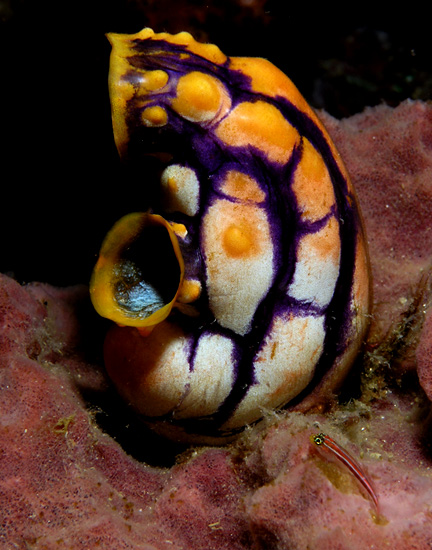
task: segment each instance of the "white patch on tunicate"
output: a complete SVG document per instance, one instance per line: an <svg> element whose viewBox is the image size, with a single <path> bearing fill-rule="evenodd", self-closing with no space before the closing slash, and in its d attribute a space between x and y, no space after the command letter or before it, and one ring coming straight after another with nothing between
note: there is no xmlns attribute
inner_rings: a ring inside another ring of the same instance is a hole
<svg viewBox="0 0 432 550"><path fill-rule="evenodd" d="M142 414L149 417L167 414L173 411L181 401L187 390L190 374L187 339L182 329L172 323L162 322L147 336L137 341L141 344L132 354L132 361L136 362L136 369L141 369L145 375L141 380L141 389L134 388L131 394L135 394L134 407Z"/></svg>
<svg viewBox="0 0 432 550"><path fill-rule="evenodd" d="M197 213L199 204L199 182L194 170L185 166L175 164L167 167L163 172L161 178L162 193L165 211L170 212L180 212L192 217Z"/></svg>
<svg viewBox="0 0 432 550"><path fill-rule="evenodd" d="M292 284L288 287L288 295L300 301L310 303L322 308L326 307L332 299L340 268L340 249L339 228L333 216L329 221L319 232L304 235L299 243L297 250L297 260Z"/></svg>
<svg viewBox="0 0 432 550"><path fill-rule="evenodd" d="M199 341L192 370L190 374L188 392L175 413L175 418L184 418L204 416L214 413L226 398L231 390L233 383L234 375L233 371L234 367L232 354L233 350L233 342L222 335L212 334L204 334Z"/></svg>
<svg viewBox="0 0 432 550"><path fill-rule="evenodd" d="M284 405L299 394L312 379L316 364L322 353L325 336L324 316L296 316L292 313L281 315L275 318L272 328L254 362L254 378L256 383L252 385L229 421L224 425L222 429L230 429L242 426L255 421L261 417L266 410L272 410Z"/></svg>
<svg viewBox="0 0 432 550"><path fill-rule="evenodd" d="M240 204L223 199L214 202L203 219L203 247L205 254L207 289L210 307L219 324L243 336L250 330L252 319L259 304L269 290L273 276L273 247L266 210L253 204Z"/></svg>

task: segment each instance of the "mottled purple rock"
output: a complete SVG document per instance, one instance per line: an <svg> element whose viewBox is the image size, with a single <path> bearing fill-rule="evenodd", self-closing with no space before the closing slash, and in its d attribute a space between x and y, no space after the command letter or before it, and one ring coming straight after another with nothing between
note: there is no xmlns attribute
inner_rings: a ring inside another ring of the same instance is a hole
<svg viewBox="0 0 432 550"><path fill-rule="evenodd" d="M106 378L100 360L101 335L84 286L60 290L38 283L23 287L4 275L0 281L0 431L0 549L99 548L103 549L174 550L242 550L277 549L362 550L366 548L421 549L432 548L432 454L429 439L431 420L430 405L412 375L408 386L398 386L390 368L373 400L366 391L362 398L325 414L269 413L263 422L228 447L190 449L172 466L154 459L151 448L159 443L145 429L132 432L145 449L141 454L124 444L122 433L132 430L133 414L127 417ZM378 350L385 340L388 353L395 333L412 343L411 333L419 334L425 307L419 305L413 314L412 304L430 304L425 276L432 260L432 107L418 102L406 102L396 109L379 107L340 122L325 116L325 121L344 157L358 191L368 230L375 283L375 306L370 343ZM370 477L379 499L380 514L377 518L371 499L352 474L309 440L311 434L324 431L356 457ZM431 316L428 312L417 352L419 375L426 393L431 397ZM108 425L103 432L99 407L107 407L110 422L115 410L122 416L116 431ZM414 367L413 353L406 355L399 346L399 365ZM410 313L416 319L404 333L397 329ZM114 434L135 457L153 456L153 461L134 458L115 441Z"/></svg>

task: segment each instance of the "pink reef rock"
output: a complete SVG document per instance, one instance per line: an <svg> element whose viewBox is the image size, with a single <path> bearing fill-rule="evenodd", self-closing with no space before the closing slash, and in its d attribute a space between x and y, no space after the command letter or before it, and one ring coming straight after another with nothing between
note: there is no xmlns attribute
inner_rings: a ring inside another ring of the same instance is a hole
<svg viewBox="0 0 432 550"><path fill-rule="evenodd" d="M0 461L0 549L55 549L214 550L285 549L354 550L380 548L425 550L432 547L432 450L430 445L431 407L413 368L418 364L420 381L428 397L432 400L432 318L430 309L430 272L432 260L432 107L423 103L407 101L395 109L381 106L340 122L322 115L351 172L362 205L370 244L375 294L371 332L361 375L362 396L325 413L304 415L296 412L271 414L229 446L218 448L179 449L163 442L141 427L115 394L105 376L100 357L102 334L94 331L101 323L90 309L86 287L58 289L33 283L24 287L3 275L0 282L0 385ZM379 513L357 479L325 450L310 442L310 434L325 432L355 456L369 475L379 500ZM354 370L352 381L359 380Z"/></svg>
<svg viewBox="0 0 432 550"><path fill-rule="evenodd" d="M339 122L326 115L323 119L346 164L359 196L367 230L372 268L374 303L370 340L379 343L408 310L413 301L417 299L432 266L432 107L422 102L406 101L395 109L384 106L367 109L362 113Z"/></svg>
<svg viewBox="0 0 432 550"><path fill-rule="evenodd" d="M420 382L430 401L432 401L432 308L428 309L426 317L416 352L416 356L418 364L418 373Z"/></svg>

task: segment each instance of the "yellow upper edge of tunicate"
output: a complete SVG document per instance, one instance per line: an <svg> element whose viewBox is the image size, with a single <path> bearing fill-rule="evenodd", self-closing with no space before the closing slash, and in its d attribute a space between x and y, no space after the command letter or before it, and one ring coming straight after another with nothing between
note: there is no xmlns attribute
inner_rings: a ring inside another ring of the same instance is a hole
<svg viewBox="0 0 432 550"><path fill-rule="evenodd" d="M196 41L190 33L182 31L176 34L171 34L164 32L160 33L156 33L150 28L146 27L137 33L133 34L126 34L108 33L107 36L112 45L119 43L119 55L131 55L131 46L129 43L136 40L145 40L149 39L156 40L163 40L169 43L174 44L187 46L187 49L191 52L199 55L215 64L223 64L228 59L215 44L201 43Z"/></svg>
<svg viewBox="0 0 432 550"><path fill-rule="evenodd" d="M166 33L155 33L147 28L140 32L148 31L144 34L147 38L149 31L153 32L152 38L156 40L160 39L173 44L186 45L188 50L216 64L222 64L227 60L227 56L221 52L221 51L216 45L205 43L200 43L196 41L190 33L184 31L173 35Z"/></svg>

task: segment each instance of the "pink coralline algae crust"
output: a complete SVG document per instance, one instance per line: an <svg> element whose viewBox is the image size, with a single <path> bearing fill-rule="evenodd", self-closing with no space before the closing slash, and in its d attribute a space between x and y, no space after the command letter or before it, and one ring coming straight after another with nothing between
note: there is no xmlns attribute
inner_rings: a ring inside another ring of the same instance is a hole
<svg viewBox="0 0 432 550"><path fill-rule="evenodd" d="M370 244L375 294L373 320L368 353L399 336L419 344L415 353L398 354L398 376L392 379L391 363L384 379L389 383L371 398L363 397L325 413L274 412L228 447L189 449L177 457L175 465L154 461L153 447L164 443L144 429L133 432L133 439L142 438L139 460L135 449L121 441L121 433L129 431L134 415L122 417L119 431L102 430L100 407L120 407L102 369L100 356L102 337L99 321L90 308L86 287L58 289L42 284L21 285L6 276L0 277L0 549L210 550L301 550L432 549L432 464L430 404L412 375L417 358L420 381L431 399L432 333L429 274L432 258L432 106L409 101L394 109L381 106L340 122L322 115L353 176L363 210ZM326 451L310 442L310 434L325 432L352 454L367 472L379 500L379 515L366 492L355 477ZM397 379L407 364L411 374L409 387L398 386ZM415 321L403 324L408 314Z"/></svg>

